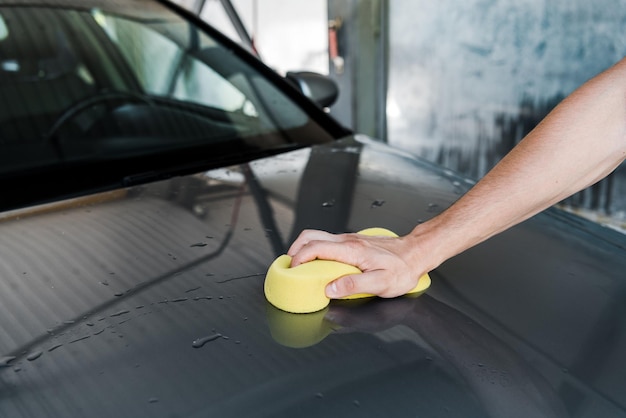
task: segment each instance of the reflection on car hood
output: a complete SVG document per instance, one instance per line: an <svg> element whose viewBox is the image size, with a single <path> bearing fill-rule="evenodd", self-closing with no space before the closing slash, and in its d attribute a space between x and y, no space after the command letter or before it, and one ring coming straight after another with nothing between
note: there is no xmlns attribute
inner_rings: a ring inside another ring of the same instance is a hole
<svg viewBox="0 0 626 418"><path fill-rule="evenodd" d="M242 165L4 214L0 226L0 416L357 416L626 416L626 336L624 239L620 235L556 211L547 212L451 260L432 273L433 285L424 297L332 303L326 310L310 315L290 315L271 307L262 294L265 270L303 228L321 228L339 233L381 225L404 235L419 221L435 216L468 189L472 182L361 137L296 151Z"/></svg>

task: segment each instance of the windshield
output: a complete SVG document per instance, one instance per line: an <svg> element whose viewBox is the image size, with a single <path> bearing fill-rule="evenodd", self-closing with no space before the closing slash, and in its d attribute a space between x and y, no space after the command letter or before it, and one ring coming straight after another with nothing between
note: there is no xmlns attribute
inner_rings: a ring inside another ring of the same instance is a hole
<svg viewBox="0 0 626 418"><path fill-rule="evenodd" d="M133 1L116 5L116 10L106 10L93 1L73 2L77 7L60 8L61 2L54 2L54 7L0 7L0 176L35 170L40 173L61 167L93 166L93 162L130 161L127 172L116 173L125 177L131 174L200 160L204 162L227 161L260 153L328 141L332 139L305 111L250 64L240 57L244 52L224 47L218 40L163 6L151 2ZM152 157L152 166L144 167L136 160Z"/></svg>

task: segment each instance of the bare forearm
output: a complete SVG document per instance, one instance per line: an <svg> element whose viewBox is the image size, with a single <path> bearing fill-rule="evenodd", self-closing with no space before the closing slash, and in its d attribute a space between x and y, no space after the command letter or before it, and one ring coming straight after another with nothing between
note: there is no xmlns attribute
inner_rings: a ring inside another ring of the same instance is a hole
<svg viewBox="0 0 626 418"><path fill-rule="evenodd" d="M358 267L364 274L344 276L329 284L326 289L327 296L333 298L359 293L369 293L387 297L398 296L413 288L423 274L432 270L449 258L522 221L608 175L626 156L626 58L615 66L585 84L560 104L489 173L466 194L442 214L418 226L409 234L400 238L376 237L361 237L355 234L334 235L319 231L304 231L289 249L293 266L318 258L344 262Z"/></svg>
<svg viewBox="0 0 626 418"><path fill-rule="evenodd" d="M448 258L526 219L582 189L596 182L614 170L626 158L626 59L588 82L562 102L532 132L471 190L449 209L434 219L415 228L412 234L418 247L424 247L417 241L430 242L434 267Z"/></svg>

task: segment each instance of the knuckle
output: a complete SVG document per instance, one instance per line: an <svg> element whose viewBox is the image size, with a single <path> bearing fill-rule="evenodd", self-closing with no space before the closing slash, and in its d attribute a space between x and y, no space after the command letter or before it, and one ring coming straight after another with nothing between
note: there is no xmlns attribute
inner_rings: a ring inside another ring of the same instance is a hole
<svg viewBox="0 0 626 418"><path fill-rule="evenodd" d="M360 253L364 250L366 246L364 242L361 240L357 238L352 238L343 243L347 250L354 253Z"/></svg>

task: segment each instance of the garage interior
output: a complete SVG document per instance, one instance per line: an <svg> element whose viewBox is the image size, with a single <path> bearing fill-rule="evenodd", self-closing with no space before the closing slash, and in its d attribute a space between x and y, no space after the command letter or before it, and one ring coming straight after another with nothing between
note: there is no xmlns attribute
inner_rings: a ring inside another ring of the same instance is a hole
<svg viewBox="0 0 626 418"><path fill-rule="evenodd" d="M338 83L341 94L329 113L346 126L475 179L482 177L558 103L580 85L626 55L626 39L618 35L626 20L626 2L622 0L600 0L593 2L581 0L527 0L520 2L473 0L467 2L414 0L310 0L306 2L283 0L177 0L181 4L258 54L264 62L281 74L295 70L306 70L326 74ZM562 202L562 207L621 231L626 231L626 169L622 166L602 181Z"/></svg>

